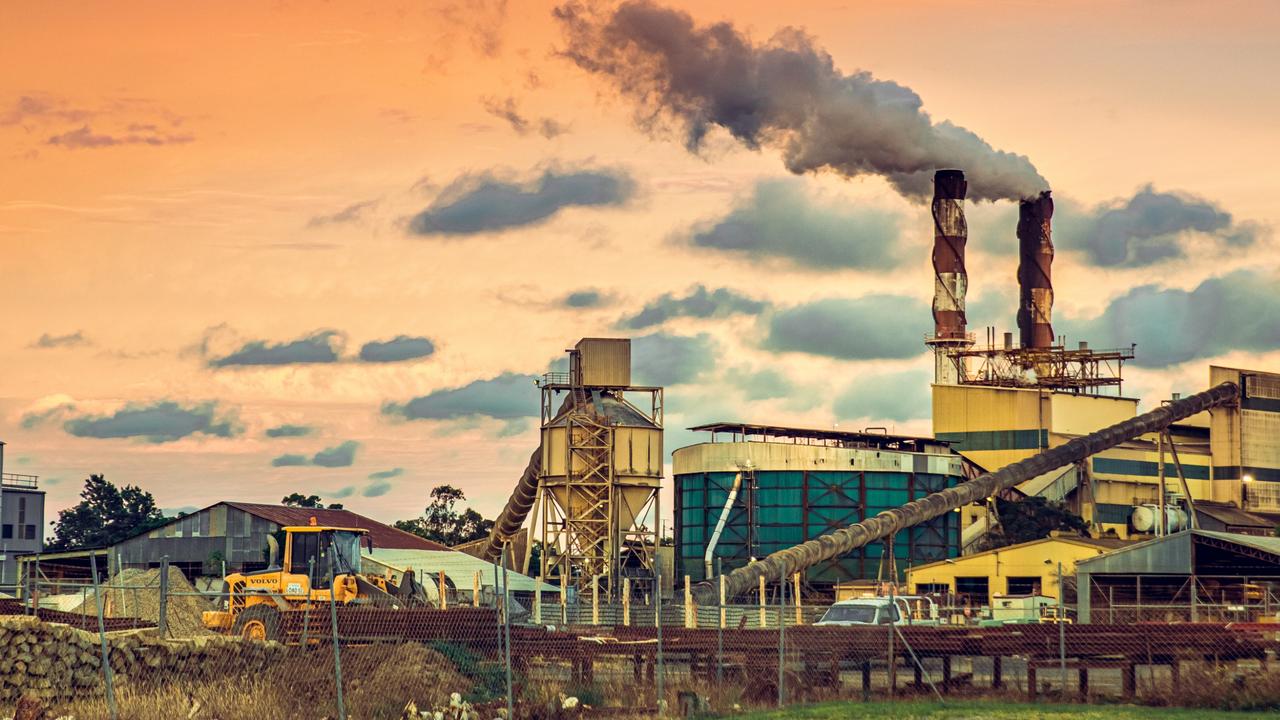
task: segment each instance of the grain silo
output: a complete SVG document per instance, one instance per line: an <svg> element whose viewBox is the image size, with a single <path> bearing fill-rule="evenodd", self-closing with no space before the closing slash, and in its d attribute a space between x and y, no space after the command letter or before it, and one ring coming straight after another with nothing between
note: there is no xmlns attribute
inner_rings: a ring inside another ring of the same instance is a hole
<svg viewBox="0 0 1280 720"><path fill-rule="evenodd" d="M677 572L698 581L714 573L717 558L726 573L749 562L962 482L963 462L943 441L870 432L848 432L733 423L716 423L691 429L709 433L709 441L678 449L674 453ZM959 553L959 515L951 512L900 532L894 539L891 563L878 542L805 570L808 584L827 587L839 582L892 577L911 565L954 557Z"/></svg>
<svg viewBox="0 0 1280 720"><path fill-rule="evenodd" d="M663 477L662 388L631 385L630 341L626 339L585 338L569 351L569 373L548 373L541 384L543 397L538 512L535 518L544 544L539 571L549 582L587 589L596 576L604 597L618 597L622 578L632 578L636 592L647 591L653 576L653 553L657 543L658 493Z"/></svg>

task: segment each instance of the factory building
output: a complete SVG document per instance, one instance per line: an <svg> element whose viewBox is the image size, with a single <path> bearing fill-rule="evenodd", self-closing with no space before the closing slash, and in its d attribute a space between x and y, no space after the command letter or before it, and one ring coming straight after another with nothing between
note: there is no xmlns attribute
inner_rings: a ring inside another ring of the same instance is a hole
<svg viewBox="0 0 1280 720"><path fill-rule="evenodd" d="M677 449L673 454L677 575L699 581L715 572L718 561L725 573L772 553L787 548L964 481L964 461L944 443L926 438L718 422L691 429L709 434L708 441ZM902 531L894 538L892 555L886 559L883 544L876 543L806 570L805 580L812 586L827 587L850 580L898 577L907 566L958 556L959 548L959 514L951 513Z"/></svg>
<svg viewBox="0 0 1280 720"><path fill-rule="evenodd" d="M1119 539L1099 539L1055 534L1050 537L908 568L906 575L907 591L914 594L937 594L951 599L956 606L967 603L975 607L991 606L999 596L1021 596L1034 595L1059 599L1058 570L1061 562L1064 579L1073 577L1077 563L1133 544Z"/></svg>
<svg viewBox="0 0 1280 720"><path fill-rule="evenodd" d="M0 441L0 593L14 594L21 577L19 567L18 556L27 553L39 552L43 546L45 492L38 488L38 476L4 472L4 443Z"/></svg>

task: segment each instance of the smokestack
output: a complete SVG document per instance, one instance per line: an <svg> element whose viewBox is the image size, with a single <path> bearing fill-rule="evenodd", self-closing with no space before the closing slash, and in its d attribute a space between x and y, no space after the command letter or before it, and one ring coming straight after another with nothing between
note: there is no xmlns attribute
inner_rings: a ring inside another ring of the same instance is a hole
<svg viewBox="0 0 1280 720"><path fill-rule="evenodd" d="M1018 274L1020 289L1020 304L1017 317L1022 348L1047 348L1053 345L1052 313L1053 295L1051 279L1051 268L1054 252L1051 235L1051 222L1054 206L1049 191L1043 191L1038 197L1021 200L1017 231L1020 259Z"/></svg>
<svg viewBox="0 0 1280 720"><path fill-rule="evenodd" d="M932 258L935 275L935 290L932 307L935 324L935 336L940 339L964 339L966 334L965 298L967 287L967 276L965 266L965 248L967 240L967 227L963 205L967 190L967 183L962 170L940 170L935 173L932 212L935 228L935 235Z"/></svg>

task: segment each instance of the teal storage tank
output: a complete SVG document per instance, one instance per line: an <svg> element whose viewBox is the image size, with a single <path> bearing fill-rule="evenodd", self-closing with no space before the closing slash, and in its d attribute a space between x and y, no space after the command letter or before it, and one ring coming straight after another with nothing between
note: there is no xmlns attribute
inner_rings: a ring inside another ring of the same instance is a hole
<svg viewBox="0 0 1280 720"><path fill-rule="evenodd" d="M711 441L681 448L673 452L677 573L702 581L718 558L725 573L747 564L751 559L763 557L963 481L962 459L943 442L925 438L724 423L691 428L711 433ZM897 534L892 545L899 575L909 566L958 556L960 514L950 513ZM878 578L884 549L877 543L807 570L806 581L812 585L830 585L845 581Z"/></svg>

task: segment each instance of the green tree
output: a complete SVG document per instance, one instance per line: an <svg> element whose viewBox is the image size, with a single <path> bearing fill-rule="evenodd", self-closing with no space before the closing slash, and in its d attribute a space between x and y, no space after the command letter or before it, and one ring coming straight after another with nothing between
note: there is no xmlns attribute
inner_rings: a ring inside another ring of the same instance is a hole
<svg viewBox="0 0 1280 720"><path fill-rule="evenodd" d="M409 520L396 521L395 527L433 541L452 546L485 538L490 534L495 521L486 519L469 506L460 512L454 507L466 498L463 491L450 485L440 485L431 490L429 503L422 516Z"/></svg>
<svg viewBox="0 0 1280 720"><path fill-rule="evenodd" d="M1015 501L997 500L995 505L1000 527L992 529L980 543L980 548L986 550L998 548L1048 537L1052 531L1063 531L1082 535L1087 529L1087 524L1082 517L1074 513L1063 503L1050 501L1042 497L1029 497Z"/></svg>
<svg viewBox="0 0 1280 720"><path fill-rule="evenodd" d="M45 546L46 551L61 551L110 546L122 540L163 524L167 519L157 507L151 494L131 485L119 488L99 474L93 474L86 480L77 505L59 512L53 528L53 537Z"/></svg>
<svg viewBox="0 0 1280 720"><path fill-rule="evenodd" d="M281 504L286 506L302 508L331 509L339 510L344 509L343 503L331 503L326 506L320 496L312 494L308 496L295 492L281 499Z"/></svg>

